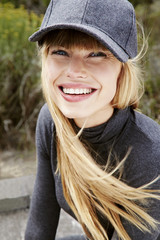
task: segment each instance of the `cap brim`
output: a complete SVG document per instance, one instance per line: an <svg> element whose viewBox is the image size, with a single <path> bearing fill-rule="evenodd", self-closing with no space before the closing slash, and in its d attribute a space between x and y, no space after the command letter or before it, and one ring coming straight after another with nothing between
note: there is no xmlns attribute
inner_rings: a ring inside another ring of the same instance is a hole
<svg viewBox="0 0 160 240"><path fill-rule="evenodd" d="M60 29L74 29L85 33L95 38L96 39L101 43L109 50L114 54L114 56L122 62L127 62L127 61L129 58L128 54L114 41L110 38L110 36L96 28L91 27L91 26L79 24L66 24L62 23L64 24L57 24L41 29L33 34L29 37L29 41L34 42L39 41L49 32L53 30Z"/></svg>

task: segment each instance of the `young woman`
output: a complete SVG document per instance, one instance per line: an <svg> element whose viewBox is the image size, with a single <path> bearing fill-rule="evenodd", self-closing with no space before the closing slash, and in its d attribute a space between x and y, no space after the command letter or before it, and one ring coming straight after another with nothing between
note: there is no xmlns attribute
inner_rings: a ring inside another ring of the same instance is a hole
<svg viewBox="0 0 160 240"><path fill-rule="evenodd" d="M137 34L134 7L126 0L55 0L50 2L40 29L30 37L30 41L38 41L42 60L42 85L47 104L41 109L37 125L36 138L38 162L38 169L37 174L25 239L30 240L53 240L55 237L61 208L80 222L84 231L84 236L73 236L66 239L79 239L102 240L109 239L116 240L120 239L127 240L157 240L160 233L159 223L160 219L159 196L160 182L159 178L160 170L160 128L158 124L146 116L136 111L142 91L141 74L138 61L140 57L137 53Z"/></svg>

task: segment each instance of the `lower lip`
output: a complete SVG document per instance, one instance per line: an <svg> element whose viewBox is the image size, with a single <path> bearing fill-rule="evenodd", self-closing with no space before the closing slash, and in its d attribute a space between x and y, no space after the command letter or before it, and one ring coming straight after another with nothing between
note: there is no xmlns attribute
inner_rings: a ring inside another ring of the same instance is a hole
<svg viewBox="0 0 160 240"><path fill-rule="evenodd" d="M60 90L61 94L66 101L71 102L79 102L87 99L93 95L96 91L91 92L90 94L76 95L73 94L73 95L66 94Z"/></svg>

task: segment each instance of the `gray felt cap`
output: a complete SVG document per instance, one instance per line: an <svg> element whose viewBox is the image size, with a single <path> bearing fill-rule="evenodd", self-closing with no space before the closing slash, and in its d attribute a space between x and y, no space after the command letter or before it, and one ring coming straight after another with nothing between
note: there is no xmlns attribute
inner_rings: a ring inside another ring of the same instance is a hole
<svg viewBox="0 0 160 240"><path fill-rule="evenodd" d="M46 11L42 24L39 30L30 36L29 40L34 42L37 41L39 42L47 33L56 29L73 29L81 31L93 37L103 44L107 48L122 62L126 62L130 58L134 58L137 54L137 33L135 16L135 12L133 7L131 3L127 0L51 0L49 5Z"/></svg>

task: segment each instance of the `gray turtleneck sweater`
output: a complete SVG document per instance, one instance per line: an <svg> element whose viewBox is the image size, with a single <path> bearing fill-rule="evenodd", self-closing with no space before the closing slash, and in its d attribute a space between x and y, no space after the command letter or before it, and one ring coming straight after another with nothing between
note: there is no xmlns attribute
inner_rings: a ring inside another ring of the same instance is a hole
<svg viewBox="0 0 160 240"><path fill-rule="evenodd" d="M106 163L107 156L112 146L119 160L123 158L131 146L131 152L124 165L122 180L132 187L138 187L150 182L160 175L160 126L154 121L142 114L132 110L130 107L123 110L115 110L113 115L107 122L95 127L84 129L81 137L81 141L88 146L95 160L102 164ZM33 194L28 222L25 236L25 240L54 240L55 238L61 208L73 217L76 218L68 205L63 195L61 180L59 176L55 174L56 165L57 163L55 137L54 139L55 129L54 124L46 104L45 104L40 112L37 124L36 137L36 141L38 161L38 166L36 180ZM123 219L122 222L127 232L132 240L157 240L160 234L160 230L159 226L155 231L151 229L151 233L144 233ZM157 200L151 200L148 209L148 213L157 220L160 221L160 202ZM109 226L107 231L111 240L118 240L117 234L111 226ZM160 180L159 180L150 187L153 189L160 189ZM100 219L102 225L106 224L104 219ZM71 238L66 238L77 240L82 238L75 237ZM75 131L79 131L75 125Z"/></svg>

